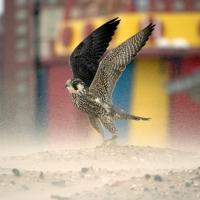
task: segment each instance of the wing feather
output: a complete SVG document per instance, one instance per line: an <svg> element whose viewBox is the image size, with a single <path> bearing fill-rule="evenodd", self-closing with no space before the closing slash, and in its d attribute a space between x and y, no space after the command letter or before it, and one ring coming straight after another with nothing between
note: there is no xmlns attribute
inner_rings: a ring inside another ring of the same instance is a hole
<svg viewBox="0 0 200 200"><path fill-rule="evenodd" d="M72 67L74 78L79 78L89 87L92 81L93 80L99 65L100 60L107 48L115 32L120 21L118 18L113 18L115 19L110 20L94 31L76 47L70 57L70 63Z"/></svg>
<svg viewBox="0 0 200 200"><path fill-rule="evenodd" d="M112 101L112 93L116 83L121 74L125 69L126 65L130 63L140 50L145 44L154 29L155 25L151 24L148 25L148 26L143 29L114 49L100 62L98 70L92 83L89 89L91 93L92 93L102 98L106 101L111 103Z"/></svg>

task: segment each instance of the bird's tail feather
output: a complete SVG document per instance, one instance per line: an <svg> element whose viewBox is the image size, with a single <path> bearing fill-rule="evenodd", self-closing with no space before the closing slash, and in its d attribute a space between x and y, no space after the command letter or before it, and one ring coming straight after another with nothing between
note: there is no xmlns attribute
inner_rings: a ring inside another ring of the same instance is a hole
<svg viewBox="0 0 200 200"><path fill-rule="evenodd" d="M148 120L152 118L149 118L143 117L132 115L121 109L114 107L113 106L112 111L115 117L115 119L127 120L131 119L129 120L145 120L143 121Z"/></svg>
<svg viewBox="0 0 200 200"><path fill-rule="evenodd" d="M143 121L151 119L151 118L142 117L129 114L130 113L123 112L119 112L121 113L117 113L120 115L120 119L124 119L129 120L127 119L134 120L145 120Z"/></svg>
<svg viewBox="0 0 200 200"><path fill-rule="evenodd" d="M128 114L125 114L124 118L125 117L124 119L139 120L145 120L143 121L151 119L151 118L142 117Z"/></svg>

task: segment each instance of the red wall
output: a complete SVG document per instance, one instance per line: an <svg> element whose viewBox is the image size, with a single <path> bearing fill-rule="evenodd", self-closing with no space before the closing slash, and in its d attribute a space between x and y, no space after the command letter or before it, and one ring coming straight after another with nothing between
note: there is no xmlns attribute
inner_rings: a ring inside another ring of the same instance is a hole
<svg viewBox="0 0 200 200"><path fill-rule="evenodd" d="M48 132L51 138L55 138L59 140L68 140L80 138L87 138L89 134L89 125L87 117L85 114L77 110L72 104L70 96L68 92L65 88L65 83L67 79L71 79L72 77L70 69L67 67L61 67L63 66L55 67L54 66L49 68L48 75L48 104L47 108L48 116Z"/></svg>
<svg viewBox="0 0 200 200"><path fill-rule="evenodd" d="M175 141L175 142L194 143L199 143L200 145L200 102L194 99L190 96L188 92L178 92L176 93L171 95L170 102L171 106L170 107L170 122L171 120L170 126L171 140ZM196 70L200 70L200 58L195 57L191 58L184 59L182 65L179 70L179 74L177 74L172 78L188 75L192 73Z"/></svg>
<svg viewBox="0 0 200 200"><path fill-rule="evenodd" d="M170 118L171 122L171 129L172 139L179 140L193 141L197 139L200 140L200 104L199 102L195 102L188 94L181 92L183 93L179 93L172 95L171 100L171 114Z"/></svg>

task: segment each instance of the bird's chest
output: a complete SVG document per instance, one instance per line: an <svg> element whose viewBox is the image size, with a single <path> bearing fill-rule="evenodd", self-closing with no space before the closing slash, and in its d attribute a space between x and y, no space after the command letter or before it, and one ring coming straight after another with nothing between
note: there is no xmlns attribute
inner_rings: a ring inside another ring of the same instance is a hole
<svg viewBox="0 0 200 200"><path fill-rule="evenodd" d="M109 112L109 108L106 104L101 102L102 101L97 98L94 98L94 97L88 94L89 95L81 95L73 94L72 97L72 101L75 106L82 111L95 116L105 115Z"/></svg>
<svg viewBox="0 0 200 200"><path fill-rule="evenodd" d="M88 103L87 103L85 95L73 94L72 95L72 101L75 106L81 110L84 111L83 109L86 108Z"/></svg>

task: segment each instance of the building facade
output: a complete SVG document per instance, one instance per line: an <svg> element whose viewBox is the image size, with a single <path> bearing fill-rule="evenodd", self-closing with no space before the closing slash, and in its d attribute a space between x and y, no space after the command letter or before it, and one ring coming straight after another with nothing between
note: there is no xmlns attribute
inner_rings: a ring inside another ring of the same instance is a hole
<svg viewBox="0 0 200 200"><path fill-rule="evenodd" d="M182 0L172 1L168 0L162 1L149 0L137 1L124 1L123 5L117 1L90 1L58 1L54 0L36 1L17 0L13 1L6 1L5 8L4 43L3 83L4 91L3 116L7 132L25 132L29 131L37 137L42 134L43 138L63 141L72 140L78 138L84 139L96 138L94 131L90 129L87 116L74 108L70 98L64 87L65 81L72 76L69 61L70 54L77 44L94 29L109 19L119 16L122 20L110 47L114 47L150 22L156 23L156 28L151 39L133 63L129 65L119 81L114 92L114 103L132 113L153 118L149 123L123 122L117 123L120 133L120 138L134 144L163 146L174 143L180 143L183 137L198 141L200 137L199 129L200 105L198 95L199 83L194 81L194 75L200 68L199 50L200 46L200 26L199 1L194 0L190 1ZM194 84L188 88L187 84L188 80ZM39 24L36 23L39 18Z"/></svg>

